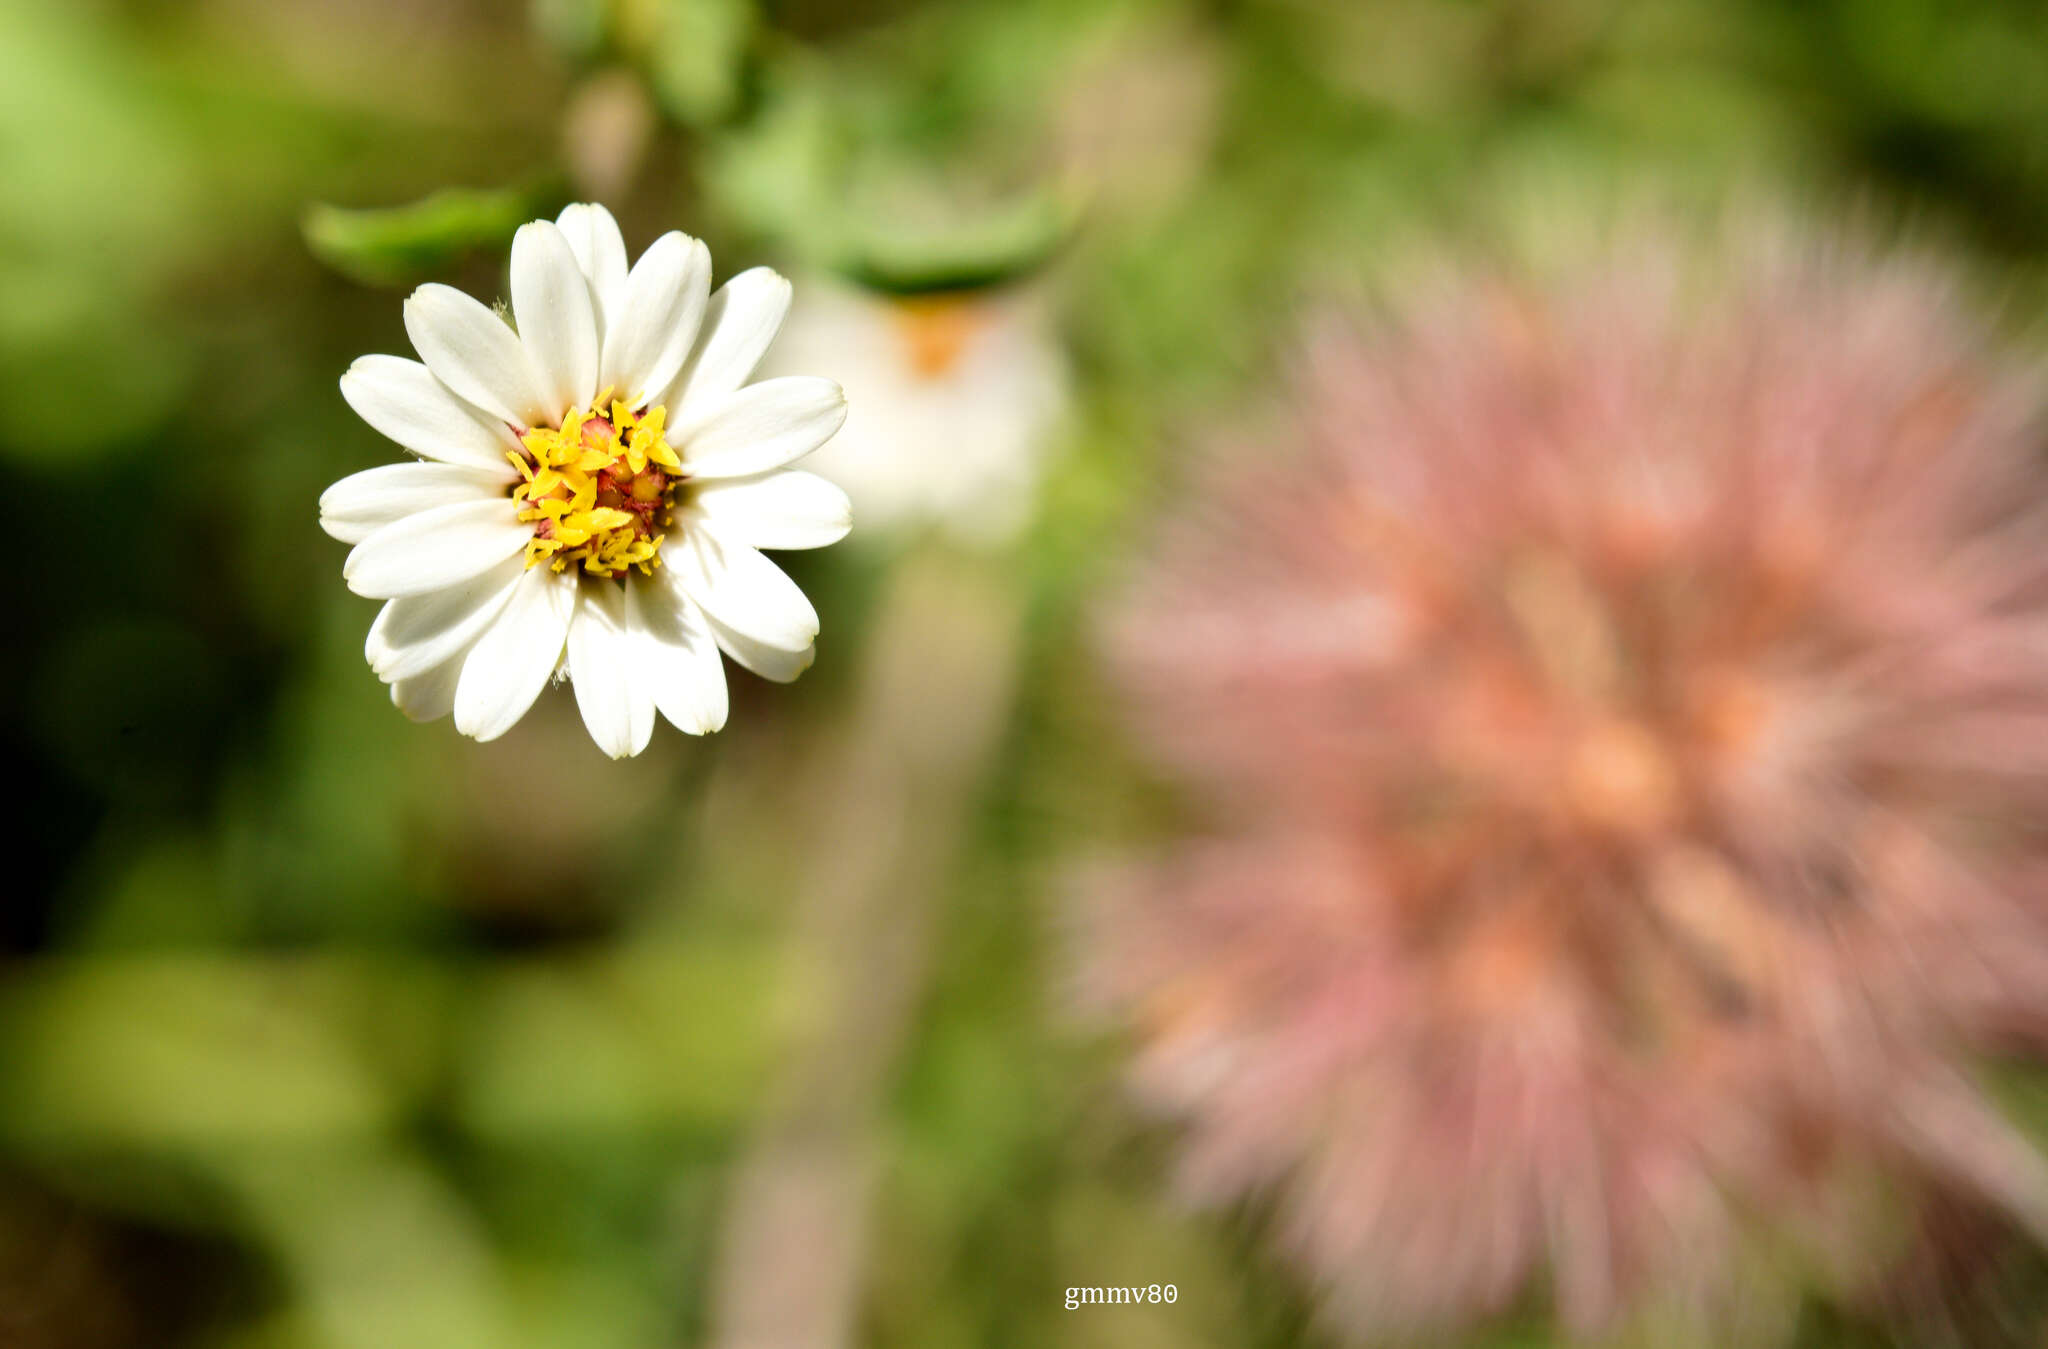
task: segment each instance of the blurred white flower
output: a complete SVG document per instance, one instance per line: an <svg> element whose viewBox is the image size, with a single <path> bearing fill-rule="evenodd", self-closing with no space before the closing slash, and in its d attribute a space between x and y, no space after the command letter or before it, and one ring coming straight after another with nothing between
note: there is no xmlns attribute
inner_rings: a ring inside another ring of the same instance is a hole
<svg viewBox="0 0 2048 1349"><path fill-rule="evenodd" d="M819 618L797 586L756 549L822 547L844 536L851 520L845 494L819 477L785 468L831 437L846 414L837 384L803 376L748 382L789 307L789 282L763 267L739 274L713 295L706 246L676 231L661 237L629 271L621 231L604 207L580 204L519 229L511 255L511 326L477 300L442 284L421 286L404 305L406 330L425 363L379 354L358 359L340 382L344 398L371 426L428 462L378 467L338 481L320 498L322 528L353 547L343 574L355 593L389 600L370 630L365 654L403 712L422 721L453 712L458 729L483 741L502 735L524 715L552 675L567 675L592 738L613 758L637 753L649 743L656 710L687 733L721 728L729 705L719 649L763 677L787 682L811 664Z"/></svg>
<svg viewBox="0 0 2048 1349"><path fill-rule="evenodd" d="M774 370L824 369L840 381L857 411L811 466L849 492L867 530L935 524L970 545L996 546L1013 537L1030 519L1048 433L1067 405L1066 365L1039 297L1029 289L956 291L893 297L822 279L808 284L773 361Z"/></svg>

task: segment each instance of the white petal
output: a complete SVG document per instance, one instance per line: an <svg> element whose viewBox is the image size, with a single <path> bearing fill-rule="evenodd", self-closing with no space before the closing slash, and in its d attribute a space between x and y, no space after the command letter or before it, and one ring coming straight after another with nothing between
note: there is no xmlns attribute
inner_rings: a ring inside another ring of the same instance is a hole
<svg viewBox="0 0 2048 1349"><path fill-rule="evenodd" d="M641 692L677 728L691 735L718 731L725 724L729 710L728 691L719 650L706 619L679 587L649 578L632 577L627 581L627 626L633 648L635 678Z"/></svg>
<svg viewBox="0 0 2048 1349"><path fill-rule="evenodd" d="M845 492L834 484L809 472L786 470L755 477L710 482L688 488L683 514L686 522L697 522L722 537L758 548L803 549L827 546L844 537L851 527L852 506Z"/></svg>
<svg viewBox="0 0 2048 1349"><path fill-rule="evenodd" d="M669 232L647 250L632 269L606 331L599 387L613 387L621 399L647 398L666 389L689 354L706 307L711 267L710 253L702 243L678 232Z"/></svg>
<svg viewBox="0 0 2048 1349"><path fill-rule="evenodd" d="M374 669L381 663L389 659L392 649L384 636L385 623L393 607L399 601L393 600L384 603L372 624L366 637L364 652L366 662Z"/></svg>
<svg viewBox="0 0 2048 1349"><path fill-rule="evenodd" d="M567 409L587 407L596 393L600 350L598 322L590 288L562 231L549 221L535 221L520 227L515 236L510 263L513 311L521 339L548 401L547 421L556 424Z"/></svg>
<svg viewBox="0 0 2048 1349"><path fill-rule="evenodd" d="M355 546L344 563L343 576L354 592L375 599L423 594L469 580L519 551L532 536L532 527L516 521L512 503L504 498L439 506L382 527Z"/></svg>
<svg viewBox="0 0 2048 1349"><path fill-rule="evenodd" d="M578 598L578 582L574 572L555 573L544 566L527 570L516 584L508 604L470 652L463 665L453 707L458 730L481 741L495 740L523 717L557 668Z"/></svg>
<svg viewBox="0 0 2048 1349"><path fill-rule="evenodd" d="M775 337L788 310L793 292L789 282L771 269L754 268L732 278L710 297L695 348L662 401L670 411L670 424L702 404L740 388L749 379Z"/></svg>
<svg viewBox="0 0 2048 1349"><path fill-rule="evenodd" d="M436 378L455 394L496 417L524 428L545 420L550 400L518 335L491 310L469 296L444 284L431 283L419 287L404 304L404 323L412 343Z"/></svg>
<svg viewBox="0 0 2048 1349"><path fill-rule="evenodd" d="M790 376L762 381L705 404L680 427L673 423L668 439L682 457L687 474L694 478L724 478L750 476L778 468L806 455L830 438L844 421L847 407L839 386L828 379L809 376Z"/></svg>
<svg viewBox="0 0 2048 1349"><path fill-rule="evenodd" d="M815 659L815 645L792 652L758 642L707 617L719 647L737 663L760 677L779 683L791 683L811 666Z"/></svg>
<svg viewBox="0 0 2048 1349"><path fill-rule="evenodd" d="M347 543L359 542L378 529L403 517L440 506L478 499L505 499L506 478L496 473L458 465L431 463L403 463L382 466L351 475L330 486L320 497L320 525L333 537Z"/></svg>
<svg viewBox="0 0 2048 1349"><path fill-rule="evenodd" d="M422 457L490 470L510 479L514 474L505 456L519 444L506 425L457 398L422 363L389 355L371 355L357 359L340 381L341 393L352 408L375 430Z"/></svg>
<svg viewBox="0 0 2048 1349"><path fill-rule="evenodd" d="M753 548L726 541L704 531L686 532L678 549L673 538L664 555L674 550L675 582L718 624L762 644L790 651L798 651L812 644L820 628L816 611L794 582L773 563Z"/></svg>
<svg viewBox="0 0 2048 1349"><path fill-rule="evenodd" d="M620 230L612 214L600 204L576 203L564 208L556 222L569 243L579 267L591 286L601 329L608 326L610 313L627 274L627 254Z"/></svg>
<svg viewBox="0 0 2048 1349"><path fill-rule="evenodd" d="M524 559L516 554L487 571L462 583L426 594L389 601L373 625L365 651L372 667L387 683L413 678L465 651L500 613L526 569Z"/></svg>
<svg viewBox="0 0 2048 1349"><path fill-rule="evenodd" d="M584 590L568 633L569 673L584 723L600 749L614 759L635 755L645 748L651 736L655 711L652 696L635 678L633 643L628 633L627 590L618 584L603 581Z"/></svg>
<svg viewBox="0 0 2048 1349"><path fill-rule="evenodd" d="M410 719L422 722L435 720L448 714L453 707L459 677L463 664L463 652L458 652L455 656L416 676L395 682L391 686L391 697L395 706Z"/></svg>

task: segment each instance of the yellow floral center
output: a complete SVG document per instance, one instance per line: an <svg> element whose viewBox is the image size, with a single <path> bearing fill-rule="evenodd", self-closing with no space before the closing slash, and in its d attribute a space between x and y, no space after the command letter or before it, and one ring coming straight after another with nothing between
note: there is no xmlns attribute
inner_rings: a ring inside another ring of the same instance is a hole
<svg viewBox="0 0 2048 1349"><path fill-rule="evenodd" d="M633 410L606 390L587 411L571 411L557 429L535 428L522 435L523 452L507 452L523 480L511 490L520 521L534 525L534 536L524 551L528 568L546 563L558 573L580 563L586 572L604 579L622 575L635 566L648 575L660 564L661 530L671 524L671 492L681 473L681 462L664 438L665 407Z"/></svg>

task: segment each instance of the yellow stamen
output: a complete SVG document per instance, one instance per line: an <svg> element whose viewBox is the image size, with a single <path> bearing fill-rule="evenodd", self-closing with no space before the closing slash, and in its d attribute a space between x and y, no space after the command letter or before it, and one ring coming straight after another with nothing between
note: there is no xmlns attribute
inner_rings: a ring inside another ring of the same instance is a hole
<svg viewBox="0 0 2048 1349"><path fill-rule="evenodd" d="M665 535L655 529L671 523L670 496L682 463L664 438L665 408L639 409L615 398L608 388L588 408L569 412L559 428L533 428L520 437L524 452L507 454L522 478L510 491L519 520L536 528L523 557L528 568L546 564L559 573L578 563L589 574L609 579L636 567L645 575L660 565L659 551Z"/></svg>

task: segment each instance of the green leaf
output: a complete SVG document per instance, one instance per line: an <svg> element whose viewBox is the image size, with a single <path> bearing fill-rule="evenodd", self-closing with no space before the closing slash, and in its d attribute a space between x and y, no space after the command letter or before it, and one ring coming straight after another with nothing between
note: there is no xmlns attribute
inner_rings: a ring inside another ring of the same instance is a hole
<svg viewBox="0 0 2048 1349"><path fill-rule="evenodd" d="M971 218L907 229L902 220L876 221L856 231L837 269L866 287L893 294L910 294L991 286L1016 279L1047 263L1071 238L1080 217L1080 206L1070 194L1043 190Z"/></svg>
<svg viewBox="0 0 2048 1349"><path fill-rule="evenodd" d="M465 1128L497 1142L670 1128L729 1129L756 1106L760 1087L777 1049L767 991L773 986L774 951L755 940L725 940L677 944L650 942L577 958L511 961L491 968L463 1002L471 1023L461 1038L468 1052L459 1066L455 1113Z"/></svg>
<svg viewBox="0 0 2048 1349"><path fill-rule="evenodd" d="M654 93L664 108L682 123L695 126L715 125L729 117L739 101L745 59L756 29L757 16L751 0L662 0L656 11L645 54Z"/></svg>
<svg viewBox="0 0 2048 1349"><path fill-rule="evenodd" d="M1041 176L1036 167L992 164L983 145L918 146L906 129L920 120L915 98L899 89L847 81L827 63L801 51L780 51L763 68L758 112L744 128L716 139L704 164L704 186L723 212L807 266L834 271L869 289L895 294L971 289L1012 281L1046 263L1072 238L1085 205L1077 193Z"/></svg>
<svg viewBox="0 0 2048 1349"><path fill-rule="evenodd" d="M46 468L112 451L155 430L188 388L195 364L189 342L160 306L175 278L196 264L210 219L206 206L207 166L179 105L150 74L150 55L100 6L0 5L0 43L8 74L0 83L0 172L9 189L0 228L0 398L9 412L0 434L0 459ZM95 389L89 413L54 390ZM109 201L109 184L118 184L118 207Z"/></svg>
<svg viewBox="0 0 2048 1349"><path fill-rule="evenodd" d="M448 188L406 206L354 210L320 203L309 208L302 226L309 248L322 262L353 279L372 285L399 285L417 281L469 253L507 248L518 226L544 213L560 194L554 191L528 188L472 189Z"/></svg>
<svg viewBox="0 0 2048 1349"><path fill-rule="evenodd" d="M530 11L534 27L549 44L567 56L580 60L593 58L602 48L608 31L607 8L603 0L530 0Z"/></svg>
<svg viewBox="0 0 2048 1349"><path fill-rule="evenodd" d="M11 1144L48 1149L105 1148L151 1152L238 1149L287 1142L365 1137L389 1127L400 1106L391 1082L367 1062L343 1025L388 992L387 981L364 969L323 969L316 961L178 954L50 961L14 977L0 999L0 1049L8 1108L3 1128Z"/></svg>

